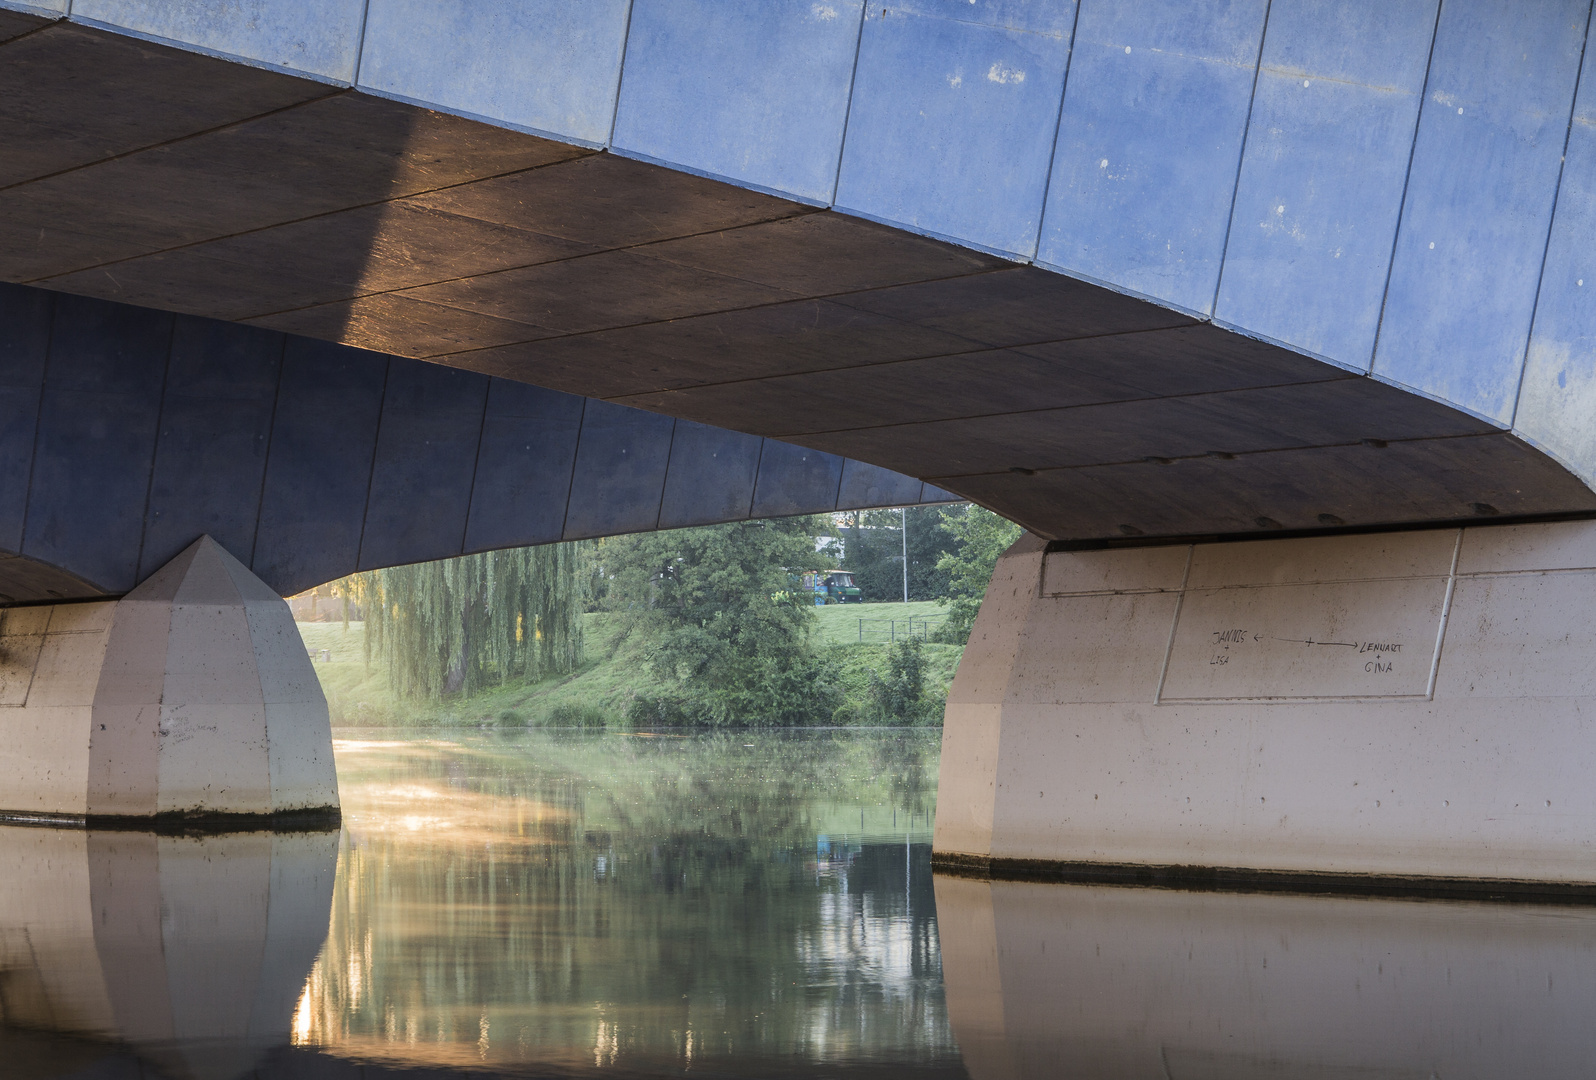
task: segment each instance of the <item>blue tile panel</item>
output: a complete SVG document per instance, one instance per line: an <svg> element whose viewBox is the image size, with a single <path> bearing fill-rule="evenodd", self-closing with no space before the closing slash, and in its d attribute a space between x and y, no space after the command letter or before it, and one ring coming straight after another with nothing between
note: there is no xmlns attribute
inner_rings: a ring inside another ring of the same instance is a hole
<svg viewBox="0 0 1596 1080"><path fill-rule="evenodd" d="M257 534L251 570L285 596L346 574L356 568L389 358L350 347L291 337L286 345Z"/></svg>
<svg viewBox="0 0 1596 1080"><path fill-rule="evenodd" d="M1266 0L1084 0L1076 32L1037 259L1040 263L1205 315L1211 312L1223 254L1267 8Z"/></svg>
<svg viewBox="0 0 1596 1080"><path fill-rule="evenodd" d="M754 436L683 420L676 421L659 520L660 529L739 520L749 516L764 440Z"/></svg>
<svg viewBox="0 0 1596 1080"><path fill-rule="evenodd" d="M363 570L457 556L463 547L489 383L488 376L432 364L410 363L391 365L385 392L358 567Z"/></svg>
<svg viewBox="0 0 1596 1080"><path fill-rule="evenodd" d="M1299 0L1275 0L1271 5L1214 320L1361 371L1370 366L1436 17L1436 0L1388 0L1375 4L1333 4Z"/></svg>
<svg viewBox="0 0 1596 1080"><path fill-rule="evenodd" d="M913 478L883 468L848 459L843 467L836 509L841 510L919 503L923 484Z"/></svg>
<svg viewBox="0 0 1596 1080"><path fill-rule="evenodd" d="M773 440L766 440L761 459L752 510L753 517L768 517L827 512L836 510L844 462L842 457Z"/></svg>
<svg viewBox="0 0 1596 1080"><path fill-rule="evenodd" d="M247 564L251 559L285 337L278 333L205 319L178 317L174 329L137 577L141 581L186 548L198 535L207 534Z"/></svg>
<svg viewBox="0 0 1596 1080"><path fill-rule="evenodd" d="M837 207L919 231L954 238L981 248L1028 257L1035 253L1074 20L1074 3L975 3L935 0L910 4L867 5L836 199Z"/></svg>
<svg viewBox="0 0 1596 1080"><path fill-rule="evenodd" d="M361 87L592 147L610 140L627 26L628 0L370 0L358 83Z"/></svg>
<svg viewBox="0 0 1596 1080"><path fill-rule="evenodd" d="M584 417L563 536L565 540L651 530L657 528L674 419L596 400L589 400Z"/></svg>
<svg viewBox="0 0 1596 1080"><path fill-rule="evenodd" d="M85 577L110 592L127 591L137 584L138 552L155 448L158 414L174 320L171 314L60 294L56 298L52 338L39 415L39 424L22 553Z"/></svg>
<svg viewBox="0 0 1596 1080"><path fill-rule="evenodd" d="M465 543L466 552L559 541L562 534L585 398L516 382L495 378L491 382L483 425Z"/></svg>
<svg viewBox="0 0 1596 1080"><path fill-rule="evenodd" d="M1587 46L1543 272L1513 429L1555 457L1587 481L1596 481L1596 334L1596 51Z"/></svg>
<svg viewBox="0 0 1596 1080"><path fill-rule="evenodd" d="M634 0L613 143L617 149L818 203L830 203L834 191L864 6L863 0L775 0L755 5L719 0Z"/></svg>
<svg viewBox="0 0 1596 1080"><path fill-rule="evenodd" d="M74 20L95 22L143 36L245 60L346 85L353 81L365 0L253 0L245 6L233 0L95 0L74 0L71 13Z"/></svg>
<svg viewBox="0 0 1596 1080"><path fill-rule="evenodd" d="M1448 0L1442 7L1374 367L1375 373L1504 424L1511 423L1557 187L1589 9L1589 0L1556 0L1527 4L1512 0Z"/></svg>
<svg viewBox="0 0 1596 1080"><path fill-rule="evenodd" d="M21 546L50 330L53 301L49 292L0 283L0 367L0 550L16 554Z"/></svg>

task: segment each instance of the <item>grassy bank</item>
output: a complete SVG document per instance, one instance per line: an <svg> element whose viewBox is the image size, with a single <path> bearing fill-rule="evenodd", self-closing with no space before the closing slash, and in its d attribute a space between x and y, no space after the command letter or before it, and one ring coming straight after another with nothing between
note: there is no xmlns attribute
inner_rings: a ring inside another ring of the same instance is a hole
<svg viewBox="0 0 1596 1080"><path fill-rule="evenodd" d="M576 673L535 683L489 689L466 697L434 702L407 702L393 698L381 663L366 665L363 659L363 624L354 621L346 631L340 623L299 623L306 646L316 657L315 667L329 702L333 723L340 726L449 723L531 724L570 723L575 716L621 728L630 702L639 696L656 696L668 689L651 676L643 659L643 643L622 635L617 617L606 614L585 615L586 661ZM871 670L886 673L893 625L899 637L908 632L911 617L918 636L922 619L939 617L944 609L931 602L835 606L816 609L815 641L830 657L846 700L861 709L868 697ZM924 646L927 692L944 696L963 649L958 646L931 643ZM860 644L859 619L866 619L865 642Z"/></svg>

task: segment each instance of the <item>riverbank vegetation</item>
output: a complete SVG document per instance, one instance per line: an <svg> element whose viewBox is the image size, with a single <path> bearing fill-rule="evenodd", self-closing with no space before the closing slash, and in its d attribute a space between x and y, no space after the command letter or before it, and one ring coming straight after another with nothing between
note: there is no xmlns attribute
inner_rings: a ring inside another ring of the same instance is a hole
<svg viewBox="0 0 1596 1080"><path fill-rule="evenodd" d="M359 574L336 585L364 620L300 624L338 725L449 723L637 728L741 726L932 725L940 723L946 693L995 558L1018 529L983 510L961 506L919 514L921 531L938 533L920 545L922 562L936 555L939 598L923 602L819 607L795 585L794 571L849 562L830 517L735 523L488 554ZM880 548L885 528L851 514L853 559L862 563L860 529Z"/></svg>

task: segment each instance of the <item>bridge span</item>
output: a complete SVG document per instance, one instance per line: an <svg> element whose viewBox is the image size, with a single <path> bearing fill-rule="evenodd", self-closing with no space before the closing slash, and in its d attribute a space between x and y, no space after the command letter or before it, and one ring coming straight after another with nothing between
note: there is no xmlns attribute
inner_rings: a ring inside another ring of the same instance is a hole
<svg viewBox="0 0 1596 1080"><path fill-rule="evenodd" d="M1000 571L949 708L938 848L976 870L1014 858L1082 873L1222 862L1239 871L1596 882L1596 805L1579 793L1594 736L1583 719L1592 690L1564 673L1584 655L1578 581L1596 562L1585 521L1596 515L1596 96L1588 0L1412 0L1324 5L1303 0L836 0L748 5L715 0L260 0L242 10L220 0L2 0L0 19L0 281L290 335L475 373L486 407L518 383L761 439L842 458L992 507L1031 531ZM1106 641L1142 675L1121 683L1074 645L1042 650L1028 628L1057 625L1058 642ZM1145 802L1099 819L1072 802L1132 775ZM366 566L407 533L401 514L369 518L352 558ZM1066 802L1029 790L1042 761L1067 762ZM455 398L420 393L413 421L430 424ZM1324 665L1325 650L1350 649L1380 670ZM1475 653L1458 644L1462 609L1482 628ZM1221 634L1201 674L1202 634Z"/></svg>

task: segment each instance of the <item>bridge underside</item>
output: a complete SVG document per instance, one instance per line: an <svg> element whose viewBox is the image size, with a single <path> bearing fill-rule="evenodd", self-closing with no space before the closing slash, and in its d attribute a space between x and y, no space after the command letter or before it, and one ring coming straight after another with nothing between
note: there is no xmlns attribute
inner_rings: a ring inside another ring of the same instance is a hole
<svg viewBox="0 0 1596 1080"><path fill-rule="evenodd" d="M1596 512L1596 495L1558 464L1503 428L1423 396L1128 295L921 235L659 166L83 26L0 12L0 208L0 279L341 342L799 444L912 475L990 507L1050 540L1226 534Z"/></svg>

